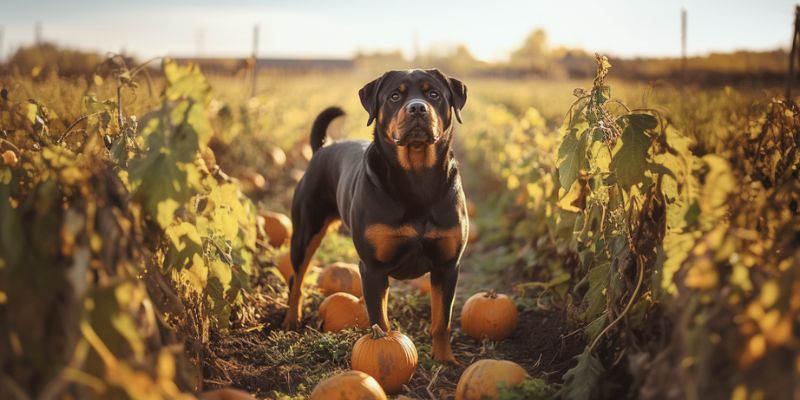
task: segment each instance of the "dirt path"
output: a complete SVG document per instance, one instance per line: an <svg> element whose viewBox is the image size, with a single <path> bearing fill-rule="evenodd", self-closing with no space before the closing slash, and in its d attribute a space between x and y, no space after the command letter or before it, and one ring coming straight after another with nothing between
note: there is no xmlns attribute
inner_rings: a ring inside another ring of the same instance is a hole
<svg viewBox="0 0 800 400"><path fill-rule="evenodd" d="M318 381L338 371L348 369L351 346L362 333L351 331L323 334L318 331L319 323L316 310L323 297L311 289L305 304L304 331L288 332L280 330L279 325L285 309L286 289L281 280L269 272L256 273L253 293L248 295L247 304L238 314L229 332L215 334L205 352L203 377L206 387L234 386L247 390L261 398L305 398ZM443 365L431 361L429 329L430 313L428 298L402 282L391 288L389 313L395 327L410 336L416 345L420 356L420 366L402 394L414 399L448 399L453 397L458 378L467 366L478 359L491 358L511 360L521 364L533 377L540 377L550 382L559 378L572 364L572 358L582 347L580 335L563 336L572 330L561 312L521 308L518 328L510 339L495 343L479 343L460 332L459 313L464 300L477 291L492 288L511 294L511 280L502 274L488 273L480 266L487 258L477 256L481 246L475 246L465 257L454 312L453 351L460 365Z"/></svg>

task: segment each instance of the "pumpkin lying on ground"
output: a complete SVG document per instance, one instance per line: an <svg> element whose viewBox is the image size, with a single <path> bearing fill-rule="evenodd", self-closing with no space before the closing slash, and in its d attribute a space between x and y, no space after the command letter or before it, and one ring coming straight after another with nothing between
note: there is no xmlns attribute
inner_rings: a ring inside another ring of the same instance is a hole
<svg viewBox="0 0 800 400"><path fill-rule="evenodd" d="M5 166L14 167L18 162L18 158L16 154L11 150L6 150L2 155L3 162Z"/></svg>
<svg viewBox="0 0 800 400"><path fill-rule="evenodd" d="M369 400L386 400L387 397L380 385L372 376L360 371L348 371L343 373L330 377L320 382L315 388L310 396L310 400L348 399Z"/></svg>
<svg viewBox="0 0 800 400"><path fill-rule="evenodd" d="M508 296L497 293L493 290L488 292L480 292L472 296L465 302L461 312L461 328L464 333L478 340L489 339L495 341L502 340L510 336L517 326L518 312L516 306Z"/></svg>
<svg viewBox="0 0 800 400"><path fill-rule="evenodd" d="M223 388L204 392L199 395L199 400L255 400L255 397L246 392L240 390L228 388Z"/></svg>
<svg viewBox="0 0 800 400"><path fill-rule="evenodd" d="M286 215L279 213L266 211L260 215L264 220L263 227L268 239L270 245L274 247L279 247L286 243L290 240L292 233L292 224L290 219Z"/></svg>
<svg viewBox="0 0 800 400"><path fill-rule="evenodd" d="M367 373L377 380L386 392L391 394L399 392L402 388L411 378L418 364L418 356L415 346L409 337L397 331L384 332L378 325L372 325L372 332L360 338L355 344L352 352L351 365L353 369Z"/></svg>
<svg viewBox="0 0 800 400"><path fill-rule="evenodd" d="M328 265L323 269L318 278L317 283L320 290L325 296L338 292L346 292L358 297L362 296L362 290L360 274L358 265L340 262L336 262Z"/></svg>
<svg viewBox="0 0 800 400"><path fill-rule="evenodd" d="M430 294L431 290L430 277L430 272L423 275L410 281L411 285L424 294Z"/></svg>
<svg viewBox="0 0 800 400"><path fill-rule="evenodd" d="M284 281L288 283L290 278L294 275L293 267L291 263L290 253L291 252L287 251L282 253L278 256L277 267Z"/></svg>
<svg viewBox="0 0 800 400"><path fill-rule="evenodd" d="M508 386L515 386L522 383L528 375L524 369L514 362L502 360L484 359L476 362L471 365L464 371L459 380L457 385L455 397L456 400L469 400L498 399L497 384L502 383Z"/></svg>
<svg viewBox="0 0 800 400"><path fill-rule="evenodd" d="M319 306L319 314L323 322L323 332L334 332L350 328L354 328L365 329L369 328L369 320L364 300L356 297L348 293L338 292L326 298Z"/></svg>

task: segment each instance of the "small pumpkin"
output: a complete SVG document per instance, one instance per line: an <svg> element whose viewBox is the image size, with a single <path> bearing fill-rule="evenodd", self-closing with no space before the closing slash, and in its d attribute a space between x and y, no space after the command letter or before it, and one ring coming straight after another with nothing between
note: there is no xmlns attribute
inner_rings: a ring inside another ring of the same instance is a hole
<svg viewBox="0 0 800 400"><path fill-rule="evenodd" d="M360 371L347 371L328 378L320 382L311 393L309 400L348 399L371 400L387 400L387 396L378 382L372 376Z"/></svg>
<svg viewBox="0 0 800 400"><path fill-rule="evenodd" d="M277 267L284 281L288 283L290 278L294 275L294 270L291 262L290 251L282 252L278 257Z"/></svg>
<svg viewBox="0 0 800 400"><path fill-rule="evenodd" d="M457 385L455 397L456 400L467 400L498 399L497 385L502 383L508 386L515 386L521 384L528 376L527 372L519 365L513 362L504 360L484 359L476 362L471 365L464 371L459 380Z"/></svg>
<svg viewBox="0 0 800 400"><path fill-rule="evenodd" d="M338 292L326 298L319 306L319 314L323 322L323 332L334 332L350 328L354 328L365 329L369 328L369 318L363 298L360 299L348 293Z"/></svg>
<svg viewBox="0 0 800 400"><path fill-rule="evenodd" d="M384 332L377 324L372 326L372 332L361 337L355 344L352 352L351 365L352 369L364 372L376 379L387 393L393 394L399 392L410 379L415 371L418 364L418 356L415 346L409 337L397 331Z"/></svg>
<svg viewBox="0 0 800 400"><path fill-rule="evenodd" d="M199 400L255 400L255 397L248 393L237 389L227 388L221 388L223 389L218 389L204 392L199 395Z"/></svg>
<svg viewBox="0 0 800 400"><path fill-rule="evenodd" d="M430 276L430 272L423 275L410 281L411 285L423 294L429 294L431 291Z"/></svg>
<svg viewBox="0 0 800 400"><path fill-rule="evenodd" d="M472 296L464 303L461 313L461 328L464 333L478 340L489 339L495 341L502 340L510 336L517 327L518 313L515 303L509 297L503 294L498 294L493 290L486 292L480 292Z"/></svg>
<svg viewBox="0 0 800 400"><path fill-rule="evenodd" d="M16 153L11 150L7 150L2 154L3 164L10 167L14 167L18 163L18 159Z"/></svg>
<svg viewBox="0 0 800 400"><path fill-rule="evenodd" d="M288 242L292 234L292 222L286 215L279 213L266 211L261 214L264 220L263 227L269 241L269 244L274 247L279 247Z"/></svg>
<svg viewBox="0 0 800 400"><path fill-rule="evenodd" d="M337 292L344 292L349 293L357 297L363 296L360 275L358 265L340 262L336 262L328 265L324 268L318 277L317 284L321 292L327 296Z"/></svg>

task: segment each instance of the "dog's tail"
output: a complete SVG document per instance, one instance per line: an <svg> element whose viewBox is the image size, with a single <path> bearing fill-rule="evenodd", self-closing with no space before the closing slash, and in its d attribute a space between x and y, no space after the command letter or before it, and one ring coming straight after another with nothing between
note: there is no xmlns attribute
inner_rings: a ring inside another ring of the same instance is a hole
<svg viewBox="0 0 800 400"><path fill-rule="evenodd" d="M341 108L333 106L335 107L330 107L322 111L315 120L312 126L310 137L310 145L314 153L324 145L329 124L335 119L346 114Z"/></svg>

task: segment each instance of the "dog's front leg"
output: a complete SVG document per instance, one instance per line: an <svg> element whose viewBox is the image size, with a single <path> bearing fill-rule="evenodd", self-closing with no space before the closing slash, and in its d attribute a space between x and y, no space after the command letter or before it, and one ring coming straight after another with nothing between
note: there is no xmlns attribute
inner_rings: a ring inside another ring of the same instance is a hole
<svg viewBox="0 0 800 400"><path fill-rule="evenodd" d="M446 362L457 363L457 362L452 352L450 340L450 326L453 302L458 278L458 270L457 266L453 265L440 270L433 270L430 275L431 290L430 294L431 308L431 330L433 353L434 360L442 362Z"/></svg>
<svg viewBox="0 0 800 400"><path fill-rule="evenodd" d="M388 331L390 327L388 319L388 305L389 283L387 274L377 270L375 267L368 267L362 260L359 265L362 282L362 288L365 301L370 322L370 325L378 324L384 331Z"/></svg>

